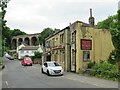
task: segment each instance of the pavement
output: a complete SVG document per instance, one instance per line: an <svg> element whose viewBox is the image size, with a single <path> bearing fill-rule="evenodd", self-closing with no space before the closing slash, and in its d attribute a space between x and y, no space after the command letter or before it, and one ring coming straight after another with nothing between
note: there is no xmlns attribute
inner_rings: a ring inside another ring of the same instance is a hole
<svg viewBox="0 0 120 90"><path fill-rule="evenodd" d="M64 72L64 73L63 77L74 81L79 81L80 82L89 84L97 86L103 88L120 88L120 81L118 84L118 81L114 81L108 80L97 78L93 76L87 76L80 74L78 74L70 72ZM33 67L33 68L40 69L41 67L42 66L38 64L34 64Z"/></svg>

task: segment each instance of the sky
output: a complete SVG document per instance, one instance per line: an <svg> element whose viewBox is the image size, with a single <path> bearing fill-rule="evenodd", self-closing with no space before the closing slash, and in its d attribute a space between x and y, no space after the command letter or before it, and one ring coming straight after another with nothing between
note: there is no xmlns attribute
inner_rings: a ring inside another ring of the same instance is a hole
<svg viewBox="0 0 120 90"><path fill-rule="evenodd" d="M68 26L69 26L69 24L74 22L78 20L78 21L82 21L88 23L89 13L89 9L92 8L93 14L93 15L95 18L95 23L96 23L105 19L109 16L116 14L118 9L118 1L120 0L10 0L10 1L8 4L7 12L5 18L7 21L7 26L11 28L9 29L20 29L20 30L25 32L28 34L40 33L45 28L49 27L53 29L63 29Z"/></svg>

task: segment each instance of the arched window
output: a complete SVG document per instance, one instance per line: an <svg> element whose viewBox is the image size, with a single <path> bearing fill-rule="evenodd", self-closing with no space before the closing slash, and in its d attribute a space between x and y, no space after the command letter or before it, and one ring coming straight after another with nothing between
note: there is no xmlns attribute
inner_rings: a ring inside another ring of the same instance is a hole
<svg viewBox="0 0 120 90"><path fill-rule="evenodd" d="M25 41L25 45L30 45L30 40L27 36L24 41Z"/></svg>

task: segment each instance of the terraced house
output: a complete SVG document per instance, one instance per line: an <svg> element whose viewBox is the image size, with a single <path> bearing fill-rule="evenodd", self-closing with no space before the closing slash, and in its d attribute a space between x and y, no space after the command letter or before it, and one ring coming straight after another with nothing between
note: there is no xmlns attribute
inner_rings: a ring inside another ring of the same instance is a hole
<svg viewBox="0 0 120 90"><path fill-rule="evenodd" d="M50 60L56 61L61 64L63 68L67 71L69 71L70 59L70 36L69 38L70 34L70 30L69 27L67 27L62 30L55 30L56 32L52 35L47 38L46 37L46 42L44 43L46 43L44 56L43 59L44 57L43 61L52 61Z"/></svg>
<svg viewBox="0 0 120 90"><path fill-rule="evenodd" d="M92 9L90 9L90 13L89 24L85 23L81 21L77 21L71 24L62 30L56 31L53 35L49 36L46 40L46 45L45 47L43 61L47 61L51 60L56 61L62 65L64 67L65 71L69 71L78 72L81 70L85 70L88 66L88 63L93 62L98 62L101 60L108 60L109 56L109 55L114 49L114 47L112 43L111 35L109 30L105 29L99 29L95 24L94 26L95 21L94 17L92 15Z"/></svg>

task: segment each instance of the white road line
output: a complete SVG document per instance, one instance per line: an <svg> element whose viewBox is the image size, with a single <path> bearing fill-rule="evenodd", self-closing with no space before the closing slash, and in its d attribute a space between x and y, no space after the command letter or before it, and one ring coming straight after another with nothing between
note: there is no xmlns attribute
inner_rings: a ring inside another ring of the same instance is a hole
<svg viewBox="0 0 120 90"><path fill-rule="evenodd" d="M10 88L8 84L8 81L5 81L6 84L8 88Z"/></svg>

